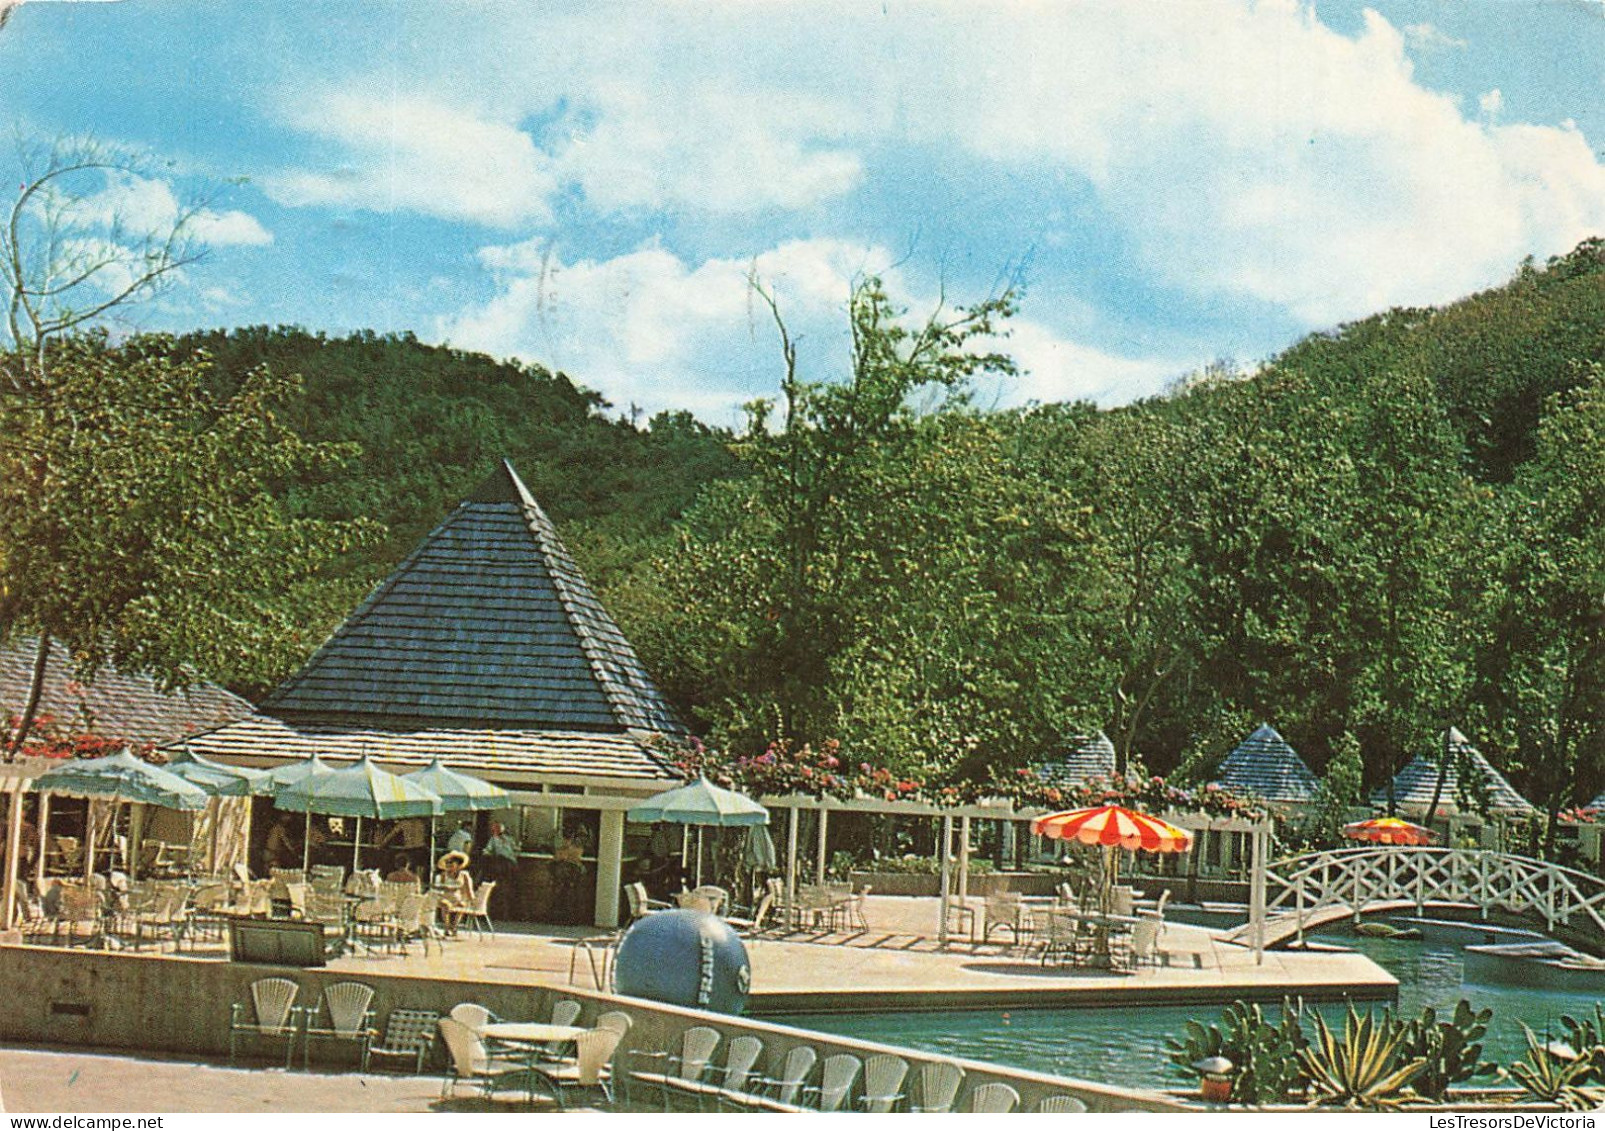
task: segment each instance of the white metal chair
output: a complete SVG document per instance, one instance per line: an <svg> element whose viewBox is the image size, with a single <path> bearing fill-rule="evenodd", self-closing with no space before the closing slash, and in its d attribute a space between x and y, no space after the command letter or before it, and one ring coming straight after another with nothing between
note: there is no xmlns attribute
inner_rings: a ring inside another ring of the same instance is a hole
<svg viewBox="0 0 1605 1131"><path fill-rule="evenodd" d="M1065 1114L1082 1113L1088 1110L1086 1104L1077 1097L1066 1094L1055 1094L1044 1098L1038 1104L1035 1110L1039 1113L1050 1113Z"/></svg>
<svg viewBox="0 0 1605 1131"><path fill-rule="evenodd" d="M902 1088L910 1067L904 1058L890 1054L878 1054L868 1057L864 1062L864 1094L860 1097L859 1105L865 1112L879 1114L892 1112L905 1097Z"/></svg>
<svg viewBox="0 0 1605 1131"><path fill-rule="evenodd" d="M767 1097L782 1108L794 1108L797 1104L806 1081L817 1059L817 1052L811 1045L798 1045L787 1051L776 1076L762 1078L761 1083Z"/></svg>
<svg viewBox="0 0 1605 1131"><path fill-rule="evenodd" d="M930 1113L946 1113L951 1111L966 1071L959 1065L950 1061L926 1061L918 1066L917 1077L919 1084L919 1103L910 1105L911 1112Z"/></svg>
<svg viewBox="0 0 1605 1131"><path fill-rule="evenodd" d="M571 999L560 999L553 1003L549 1022L555 1026L572 1026L581 1014L581 1004ZM569 1041L555 1041L547 1043L542 1054L544 1059L554 1061L562 1059L565 1055Z"/></svg>
<svg viewBox="0 0 1605 1131"><path fill-rule="evenodd" d="M497 881L489 881L477 887L474 894L474 902L463 911L462 915L471 922L475 931L481 938L486 934L495 937L495 930L489 914L489 906L491 895L497 885Z"/></svg>
<svg viewBox="0 0 1605 1131"><path fill-rule="evenodd" d="M977 1086L970 1094L968 1110L973 1113L1001 1114L1013 1112L1020 1102L1019 1094L1012 1086L998 1081Z"/></svg>
<svg viewBox="0 0 1605 1131"><path fill-rule="evenodd" d="M438 1022L438 1027L449 1054L450 1063L442 1083L442 1096L452 1096L459 1085L466 1083L477 1086L481 1094L487 1096L497 1091L521 1085L527 1094L532 1091L532 1070L527 1057L514 1057L492 1054L477 1031L452 1017L443 1017Z"/></svg>
<svg viewBox="0 0 1605 1131"><path fill-rule="evenodd" d="M621 1037L626 1036L633 1025L633 1020L628 1014L617 1010L603 1012L596 1018L595 1028L606 1028L619 1032Z"/></svg>
<svg viewBox="0 0 1605 1131"><path fill-rule="evenodd" d="M477 1033L487 1025L500 1020L491 1011L478 1003L464 1002L453 1006L449 1012L449 1017Z"/></svg>
<svg viewBox="0 0 1605 1131"><path fill-rule="evenodd" d="M232 1003L230 1021L230 1063L236 1059L238 1037L244 1035L285 1040L285 1069L291 1065L295 1040L299 1032L299 1009L294 1005L300 988L295 981L284 978L259 979L250 985L250 1003Z"/></svg>
<svg viewBox="0 0 1605 1131"><path fill-rule="evenodd" d="M845 1052L827 1057L822 1063L820 1085L804 1088L804 1106L823 1113L835 1112L851 1108L851 1093L862 1070L862 1061L856 1056ZM810 1104L808 1097L814 1098Z"/></svg>
<svg viewBox="0 0 1605 1131"><path fill-rule="evenodd" d="M1143 913L1132 928L1131 939L1131 954L1135 965L1157 965L1159 959L1158 944L1162 928L1162 920Z"/></svg>
<svg viewBox="0 0 1605 1131"><path fill-rule="evenodd" d="M751 1082L755 1076L755 1067L764 1050L763 1039L750 1035L741 1035L732 1039L726 1046L726 1057L724 1066L712 1066L709 1071L718 1077L716 1082L711 1081L706 1087L707 1094L711 1094L720 1107L727 1103L739 1106L742 1098L747 1096Z"/></svg>
<svg viewBox="0 0 1605 1131"><path fill-rule="evenodd" d="M373 1027L375 1015L370 1008L375 992L372 987L356 982L340 982L325 986L319 998L319 1002L308 1016L303 1035L303 1068L310 1067L310 1044L314 1039L351 1042L357 1046L362 1072L367 1070L370 1045L376 1034Z"/></svg>
<svg viewBox="0 0 1605 1131"><path fill-rule="evenodd" d="M565 1107L564 1090L600 1090L611 1105L613 1098L609 1063L621 1038L621 1034L609 1029L591 1029L580 1035L575 1041L576 1055L573 1061L555 1065L541 1065L534 1070L536 1076L542 1078L550 1084L552 1094L560 1109Z"/></svg>
<svg viewBox="0 0 1605 1131"><path fill-rule="evenodd" d="M720 1032L710 1027L694 1026L682 1032L679 1054L666 1051L642 1051L635 1055L641 1059L657 1061L663 1064L662 1071L653 1072L631 1071L632 1079L658 1087L664 1111L669 1111L671 1092L685 1092L700 1096L700 1086L722 1036Z"/></svg>

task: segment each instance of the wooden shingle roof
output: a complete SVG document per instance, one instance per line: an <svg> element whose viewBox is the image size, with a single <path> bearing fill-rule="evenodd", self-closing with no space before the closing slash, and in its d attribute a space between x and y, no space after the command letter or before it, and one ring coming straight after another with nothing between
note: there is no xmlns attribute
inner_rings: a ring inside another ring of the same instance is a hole
<svg viewBox="0 0 1605 1131"><path fill-rule="evenodd" d="M76 679L67 651L56 645L49 654L38 713L65 735L89 734L136 743L162 743L248 716L253 709L247 701L212 683L198 683L184 690L162 691L151 677L125 674L110 667L101 668L90 683ZM20 637L0 649L0 717L21 714L27 702L38 638Z"/></svg>
<svg viewBox="0 0 1605 1131"><path fill-rule="evenodd" d="M1112 741L1100 730L1093 736L1079 735L1070 738L1063 758L1036 766L1037 774L1047 783L1058 786L1068 786L1080 784L1094 777L1113 777L1116 769L1116 750Z"/></svg>
<svg viewBox="0 0 1605 1131"><path fill-rule="evenodd" d="M1223 786L1235 792L1254 795L1268 801L1300 803L1312 800L1319 785L1316 776L1282 736L1270 724L1262 724L1227 756L1220 769L1217 780Z"/></svg>
<svg viewBox="0 0 1605 1131"><path fill-rule="evenodd" d="M1452 754L1439 802L1439 811L1444 814L1461 812L1462 792L1457 765L1465 759L1474 767L1487 798L1487 811L1492 813L1519 814L1532 813L1534 808L1463 734L1453 727L1447 732ZM1439 775L1437 756L1418 755L1393 778L1394 802L1401 811L1424 814L1431 803ZM1388 790L1384 787L1373 792L1372 803L1379 806L1387 804Z"/></svg>
<svg viewBox="0 0 1605 1131"><path fill-rule="evenodd" d="M402 731L437 729L684 733L682 727L644 670L633 649L590 589L546 515L505 460L484 484L455 509L348 618L300 670L265 699L261 710L293 726L366 727Z"/></svg>
<svg viewBox="0 0 1605 1131"><path fill-rule="evenodd" d="M681 780L637 735L574 731L486 729L439 729L401 731L298 725L259 715L183 741L182 745L195 754L242 764L278 763L286 759L308 759L314 755L337 762L366 756L398 768L422 767L438 756L446 765L504 785L514 786L536 780L644 779L655 784Z"/></svg>

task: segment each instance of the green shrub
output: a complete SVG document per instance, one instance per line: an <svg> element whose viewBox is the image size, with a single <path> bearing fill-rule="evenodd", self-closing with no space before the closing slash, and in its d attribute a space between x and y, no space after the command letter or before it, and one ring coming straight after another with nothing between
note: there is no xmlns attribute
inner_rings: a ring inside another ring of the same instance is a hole
<svg viewBox="0 0 1605 1131"><path fill-rule="evenodd" d="M1423 1066L1410 1085L1413 1090L1427 1099L1442 1100L1449 1088L1475 1077L1495 1074L1499 1070L1493 1063L1481 1061L1482 1041L1492 1016L1492 1010L1474 1011L1468 1001L1461 999L1450 1018L1439 1022L1433 1008L1427 1007L1419 1017L1403 1023L1398 1055L1401 1061L1420 1060Z"/></svg>

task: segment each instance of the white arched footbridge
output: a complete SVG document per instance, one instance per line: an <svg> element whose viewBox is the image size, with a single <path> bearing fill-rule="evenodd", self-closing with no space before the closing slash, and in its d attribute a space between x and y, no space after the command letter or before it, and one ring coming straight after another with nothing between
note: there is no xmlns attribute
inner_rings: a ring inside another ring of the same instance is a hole
<svg viewBox="0 0 1605 1131"><path fill-rule="evenodd" d="M1491 851L1454 849L1364 846L1303 854L1275 862L1266 868L1263 933L1256 939L1253 920L1226 936L1245 945L1277 946L1302 937L1308 931L1345 918L1409 908L1474 908L1483 919L1496 912L1521 917L1551 933L1563 932L1574 942L1594 951L1605 951L1605 879L1546 861Z"/></svg>

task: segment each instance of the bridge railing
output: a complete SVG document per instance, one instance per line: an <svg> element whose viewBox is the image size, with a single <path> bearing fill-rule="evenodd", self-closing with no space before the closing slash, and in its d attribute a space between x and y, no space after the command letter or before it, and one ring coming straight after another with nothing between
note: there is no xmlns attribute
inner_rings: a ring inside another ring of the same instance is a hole
<svg viewBox="0 0 1605 1131"><path fill-rule="evenodd" d="M1412 903L1419 909L1428 904L1472 904L1484 918L1494 909L1538 919L1551 931L1560 923L1595 935L1605 944L1605 879L1548 861L1484 850L1366 846L1309 853L1276 861L1267 870L1267 915L1295 916L1300 937L1307 921L1341 906L1361 915L1367 907L1382 904Z"/></svg>

